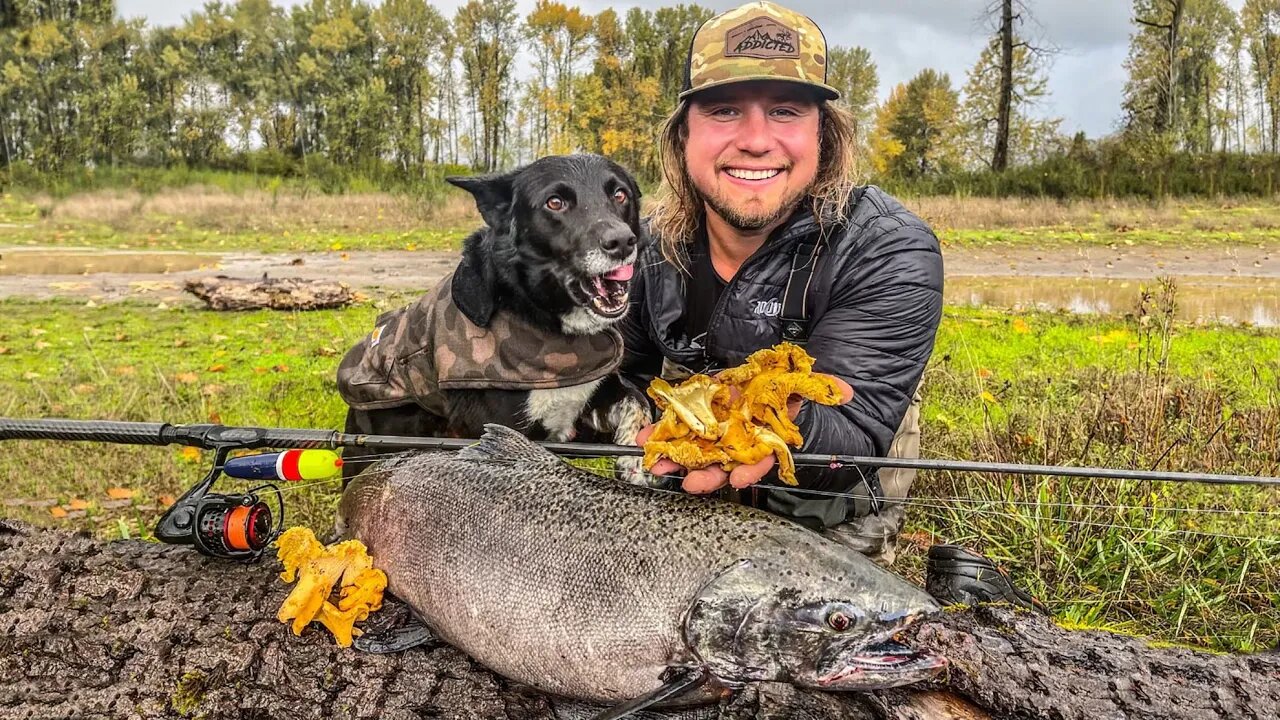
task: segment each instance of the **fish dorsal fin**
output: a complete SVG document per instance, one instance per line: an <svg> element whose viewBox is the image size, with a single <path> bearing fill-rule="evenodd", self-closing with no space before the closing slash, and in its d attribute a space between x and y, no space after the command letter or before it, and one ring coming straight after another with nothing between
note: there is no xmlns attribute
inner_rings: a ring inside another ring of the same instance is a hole
<svg viewBox="0 0 1280 720"><path fill-rule="evenodd" d="M562 463L560 458L527 438L516 430L499 424L487 423L484 427L484 431L478 442L459 451L458 458L479 461L496 461L534 463Z"/></svg>

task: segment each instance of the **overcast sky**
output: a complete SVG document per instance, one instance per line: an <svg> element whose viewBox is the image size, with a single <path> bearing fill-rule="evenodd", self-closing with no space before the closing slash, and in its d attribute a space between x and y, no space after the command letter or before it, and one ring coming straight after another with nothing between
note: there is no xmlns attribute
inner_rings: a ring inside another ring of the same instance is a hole
<svg viewBox="0 0 1280 720"><path fill-rule="evenodd" d="M830 44L868 47L879 70L881 99L893 85L907 80L926 66L950 73L954 87L963 87L966 71L974 64L989 34L989 25L979 18L991 0L783 0L783 4L806 13L821 26ZM1063 132L1083 130L1093 138L1116 130L1125 75L1123 66L1130 30L1130 0L1025 0L1037 19L1028 33L1060 49L1050 71L1051 98L1043 105L1043 115L1064 117ZM122 17L145 17L153 24L176 24L203 4L203 0L117 0ZM576 5L593 14L612 5L621 15L631 6L654 8L674 4L678 1L644 0L611 3L598 0L577 0ZM702 0L699 4L719 12L738 5L742 0ZM449 18L464 0L430 0ZM517 0L519 13L527 13L536 0ZM1227 0L1237 10L1244 0ZM285 5L289 0L272 0Z"/></svg>

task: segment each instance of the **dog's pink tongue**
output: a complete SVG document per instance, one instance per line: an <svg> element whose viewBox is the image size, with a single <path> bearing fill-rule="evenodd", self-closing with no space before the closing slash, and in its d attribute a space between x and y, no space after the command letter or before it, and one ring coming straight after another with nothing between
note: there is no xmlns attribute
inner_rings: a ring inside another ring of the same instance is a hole
<svg viewBox="0 0 1280 720"><path fill-rule="evenodd" d="M634 270L633 264L628 264L616 268L603 276L607 279L622 282L628 281L632 278Z"/></svg>

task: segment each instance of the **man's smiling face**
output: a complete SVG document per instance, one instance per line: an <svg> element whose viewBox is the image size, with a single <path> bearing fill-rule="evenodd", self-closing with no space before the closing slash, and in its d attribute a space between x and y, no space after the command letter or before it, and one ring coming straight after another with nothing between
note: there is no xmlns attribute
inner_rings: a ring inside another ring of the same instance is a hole
<svg viewBox="0 0 1280 720"><path fill-rule="evenodd" d="M707 90L692 96L688 113L685 155L689 176L710 209L739 231L754 232L768 228L786 217L815 182L819 162L821 113L812 92L793 83L769 81L750 81Z"/></svg>

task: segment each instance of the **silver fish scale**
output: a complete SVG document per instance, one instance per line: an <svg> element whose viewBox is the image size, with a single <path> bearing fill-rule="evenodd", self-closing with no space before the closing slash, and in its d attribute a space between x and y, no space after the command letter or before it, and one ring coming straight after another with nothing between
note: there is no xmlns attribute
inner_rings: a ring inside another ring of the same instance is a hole
<svg viewBox="0 0 1280 720"><path fill-rule="evenodd" d="M582 471L537 448L543 456L511 461L463 459L454 454L424 453L368 470L348 487L341 506L349 532L368 546L377 566L387 572L390 591L411 605L441 637L501 675L549 693L604 702L622 702L652 690L667 666L689 660L681 626L688 607L705 583L746 556L776 558L783 546L772 536L782 522L766 514L690 496L638 488Z"/></svg>

